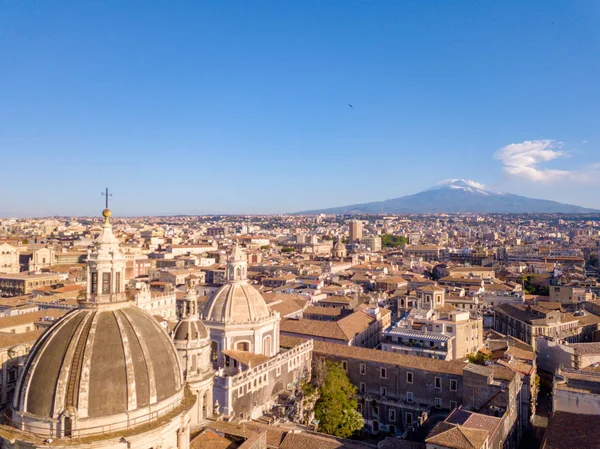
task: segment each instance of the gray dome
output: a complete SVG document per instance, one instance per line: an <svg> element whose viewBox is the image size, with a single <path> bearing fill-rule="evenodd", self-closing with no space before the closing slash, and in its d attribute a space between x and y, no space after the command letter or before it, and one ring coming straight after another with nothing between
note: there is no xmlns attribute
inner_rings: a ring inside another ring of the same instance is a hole
<svg viewBox="0 0 600 449"><path fill-rule="evenodd" d="M206 328L202 322L197 319L184 319L178 323L174 330L174 341L197 341L201 340L208 339L208 332Z"/></svg>
<svg viewBox="0 0 600 449"><path fill-rule="evenodd" d="M210 321L230 323L246 323L268 318L271 314L268 307L260 293L252 286L245 282L232 282L222 286L211 298L205 306L203 317L206 321Z"/></svg>
<svg viewBox="0 0 600 449"><path fill-rule="evenodd" d="M77 309L64 316L39 338L29 356L20 382L15 393L14 404L15 411L35 415L42 418L58 418L62 411L75 408L79 417L95 418L128 412L174 397L183 390L183 381L176 351L168 335L151 316L131 303L104 308Z"/></svg>

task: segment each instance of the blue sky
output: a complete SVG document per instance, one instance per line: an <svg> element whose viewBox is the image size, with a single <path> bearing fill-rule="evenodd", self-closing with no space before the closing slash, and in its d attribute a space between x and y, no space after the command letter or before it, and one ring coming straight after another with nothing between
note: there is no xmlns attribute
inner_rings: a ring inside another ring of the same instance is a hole
<svg viewBox="0 0 600 449"><path fill-rule="evenodd" d="M100 193L106 185L114 191L113 206L117 215L197 213L278 213L386 199L417 192L448 178L474 179L492 189L600 208L600 5L597 1L306 1L101 1L0 1L0 161L4 169L0 187L0 215L25 216L96 214L103 206Z"/></svg>

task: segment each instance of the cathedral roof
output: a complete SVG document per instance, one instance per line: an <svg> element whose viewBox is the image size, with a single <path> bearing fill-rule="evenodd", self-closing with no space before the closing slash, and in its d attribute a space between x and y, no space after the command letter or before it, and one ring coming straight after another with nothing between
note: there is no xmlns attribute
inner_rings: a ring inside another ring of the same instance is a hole
<svg viewBox="0 0 600 449"><path fill-rule="evenodd" d="M103 310L95 308L74 310L61 319L40 338L30 353L15 399L16 410L45 418L56 418L69 407L74 407L80 417L100 417L123 413L157 403L176 395L184 386L176 352L168 336L149 314L130 303L120 308Z"/></svg>
<svg viewBox="0 0 600 449"><path fill-rule="evenodd" d="M204 311L203 318L208 321L231 323L244 323L256 321L266 318L270 316L270 311L263 298L256 288L246 282L234 282L223 285L212 297L205 306Z"/></svg>
<svg viewBox="0 0 600 449"><path fill-rule="evenodd" d="M174 341L199 341L208 338L208 332L206 328L202 322L198 320L184 319L179 321L177 325L174 330Z"/></svg>
<svg viewBox="0 0 600 449"><path fill-rule="evenodd" d="M203 319L207 321L220 322L231 324L237 324L255 322L270 317L271 312L261 294L252 286L248 283L246 274L247 266L245 254L239 245L235 245L229 258L226 270L226 284L216 291L204 308Z"/></svg>
<svg viewBox="0 0 600 449"><path fill-rule="evenodd" d="M102 422L102 426L121 425L133 416L150 421L168 413L167 403L172 407L180 404L184 396L184 383L177 352L170 338L152 316L129 301L124 291L125 260L119 250L119 241L113 234L109 219L111 212L107 207L103 212L104 220L101 233L88 257L88 296L78 307L54 323L36 342L30 353L15 392L13 407L14 427L22 428L24 419L39 433L46 431L51 435L55 435L47 423L59 422L69 416L68 432L98 432L96 422ZM138 421L133 420L127 426L136 426ZM67 436L67 423L62 429Z"/></svg>

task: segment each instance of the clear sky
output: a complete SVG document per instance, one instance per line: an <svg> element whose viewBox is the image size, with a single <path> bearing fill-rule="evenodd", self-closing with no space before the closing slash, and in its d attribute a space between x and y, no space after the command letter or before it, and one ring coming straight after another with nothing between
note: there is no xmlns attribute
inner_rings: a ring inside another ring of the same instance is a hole
<svg viewBox="0 0 600 449"><path fill-rule="evenodd" d="M274 0L270 1L87 1L0 1L0 216L27 216L97 214L103 205L100 193L106 185L114 191L113 206L116 215L207 213L264 213L287 212L386 199L414 193L449 178L471 179L497 190L600 208L600 4L597 0L349 1Z"/></svg>

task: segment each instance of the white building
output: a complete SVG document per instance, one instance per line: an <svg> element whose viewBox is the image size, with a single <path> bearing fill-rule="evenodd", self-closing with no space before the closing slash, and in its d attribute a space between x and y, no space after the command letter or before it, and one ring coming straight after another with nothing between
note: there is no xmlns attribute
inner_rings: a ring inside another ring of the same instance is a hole
<svg viewBox="0 0 600 449"><path fill-rule="evenodd" d="M279 393L294 386L301 379L309 379L311 371L312 341L297 346L287 351L281 351L279 342L280 332L279 326L280 318L279 314L270 310L260 293L248 283L246 257L240 247L236 245L228 261L226 271L226 282L210 299L206 305L203 314L204 323L210 333L211 345L211 358L217 371L214 380L213 393L217 409L230 420L240 420L255 419L271 409L275 402Z"/></svg>
<svg viewBox="0 0 600 449"><path fill-rule="evenodd" d="M0 273L17 273L20 271L19 262L19 254L17 248L7 243L2 243L4 244L0 244Z"/></svg>

